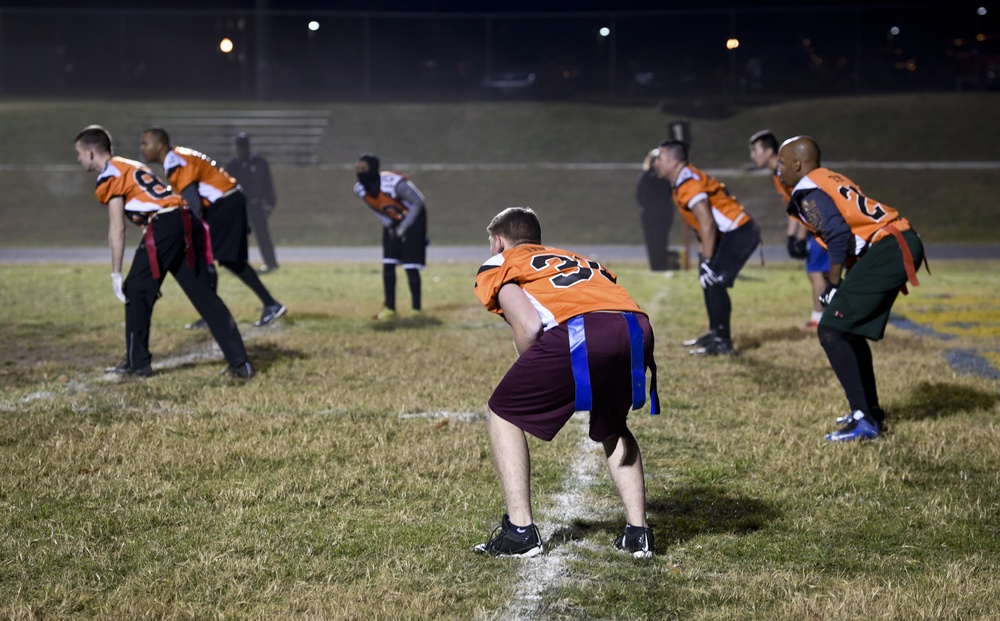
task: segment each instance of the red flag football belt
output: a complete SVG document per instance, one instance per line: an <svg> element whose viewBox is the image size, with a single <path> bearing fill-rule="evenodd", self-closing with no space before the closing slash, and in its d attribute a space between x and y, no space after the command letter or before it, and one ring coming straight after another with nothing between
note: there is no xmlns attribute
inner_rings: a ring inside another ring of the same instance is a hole
<svg viewBox="0 0 1000 621"><path fill-rule="evenodd" d="M159 280L162 274L159 263L153 232L153 225L160 212L149 219L144 236L144 243L150 265L151 272L154 279ZM194 246L193 242L191 212L185 208L177 209L181 214L184 232L185 253L188 266L193 268L195 264ZM204 236L205 255L206 263L211 265L214 261L208 224L202 221Z"/></svg>

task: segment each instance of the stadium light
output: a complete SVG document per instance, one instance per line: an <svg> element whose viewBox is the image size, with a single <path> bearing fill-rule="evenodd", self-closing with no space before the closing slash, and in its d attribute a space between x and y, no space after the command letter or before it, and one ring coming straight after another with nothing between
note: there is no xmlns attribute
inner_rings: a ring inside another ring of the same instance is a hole
<svg viewBox="0 0 1000 621"><path fill-rule="evenodd" d="M314 20L308 23L308 28L309 30L314 32L318 30L320 26L319 22Z"/></svg>
<svg viewBox="0 0 1000 621"><path fill-rule="evenodd" d="M232 40L227 37L222 39L219 44L219 48L221 52L228 54L233 51L234 47Z"/></svg>

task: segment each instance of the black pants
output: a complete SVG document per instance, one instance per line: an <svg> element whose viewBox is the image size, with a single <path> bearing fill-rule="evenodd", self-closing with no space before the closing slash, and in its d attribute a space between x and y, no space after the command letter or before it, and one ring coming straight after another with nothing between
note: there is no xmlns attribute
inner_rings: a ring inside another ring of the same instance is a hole
<svg viewBox="0 0 1000 621"><path fill-rule="evenodd" d="M247 201L247 212L249 219L251 229L256 238L258 248L265 266L272 269L278 267L274 246L271 237L268 224L269 213L265 209L265 205L258 199L252 199Z"/></svg>
<svg viewBox="0 0 1000 621"><path fill-rule="evenodd" d="M124 284L127 301L125 307L126 329L126 348L129 365L133 368L140 368L150 363L149 336L152 312L163 280L167 272L171 273L201 316L206 320L212 334L230 366L245 364L248 360L242 338L229 310L210 285L209 273L204 254L204 235L201 221L190 213L192 252L187 251L182 209L155 215L150 222L160 274L154 279L145 243L139 243ZM189 256L193 257L193 265L189 264Z"/></svg>
<svg viewBox="0 0 1000 621"><path fill-rule="evenodd" d="M659 209L641 209L640 216L650 269L652 271L664 271L676 266L671 266L668 239L672 224L673 210L666 205Z"/></svg>

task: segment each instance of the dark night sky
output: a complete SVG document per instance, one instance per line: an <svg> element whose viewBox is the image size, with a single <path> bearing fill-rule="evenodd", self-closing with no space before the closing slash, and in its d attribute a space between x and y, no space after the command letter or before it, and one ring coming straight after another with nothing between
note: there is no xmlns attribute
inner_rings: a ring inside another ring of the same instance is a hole
<svg viewBox="0 0 1000 621"><path fill-rule="evenodd" d="M878 6L906 8L920 6L952 7L956 5L985 6L998 10L997 1L967 2L945 2L938 0L916 0L908 2L889 1L831 0L816 2L793 2L778 0L769 2L733 0L700 0L696 2L651 2L647 0L581 0L574 2L547 0L431 0L420 2L407 0L270 0L270 9L276 11L322 10L327 11L465 12L553 12L564 13L583 12L718 9L731 8L755 8L764 9L784 7L790 8L849 6L862 5L868 7ZM0 8L46 8L145 9L172 10L251 9L256 6L255 0L178 0L156 5L139 5L133 0L0 0Z"/></svg>

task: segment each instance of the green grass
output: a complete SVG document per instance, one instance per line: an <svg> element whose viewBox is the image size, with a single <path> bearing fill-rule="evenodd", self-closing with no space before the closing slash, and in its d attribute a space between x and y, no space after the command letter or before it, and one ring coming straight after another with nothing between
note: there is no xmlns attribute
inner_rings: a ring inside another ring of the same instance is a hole
<svg viewBox="0 0 1000 621"><path fill-rule="evenodd" d="M504 206L530 205L546 215L548 238L569 243L641 243L634 189L640 161L665 136L669 122L686 117L680 102L665 101L664 107L555 103L390 104L267 104L267 108L317 108L329 111L330 124L317 151L317 166L275 165L279 204L270 224L278 245L378 245L378 224L351 192L354 179L350 167L363 150L379 153L387 169L403 163L428 199L431 240L438 245L481 243L484 223ZM998 95L993 93L954 93L809 100L732 111L722 118L692 118L692 163L703 168L743 168L748 162L746 140L755 130L768 126L781 137L809 133L819 141L826 161L1000 161ZM101 246L106 238L106 212L93 196L94 175L77 170L71 140L83 125L98 122L111 129L122 155L136 157L138 135L153 114L161 110L242 109L255 107L243 102L85 102L17 101L0 103L0 166L0 186L6 199L0 206L0 246ZM994 198L1000 191L996 170L962 171L884 170L847 167L843 169L872 196L900 209L931 243L993 243L992 228L980 225L998 215ZM761 224L767 244L783 244L786 221L767 178L739 174L722 176ZM636 170L564 171L530 166L543 163L635 162ZM421 166L438 163L528 164L525 170L429 170ZM20 170L21 166L60 165L66 169ZM224 160L228 153L210 154Z"/></svg>
<svg viewBox="0 0 1000 621"><path fill-rule="evenodd" d="M506 619L517 594L521 562L476 558L468 549L488 535L503 509L486 439L485 400L514 357L508 327L478 306L470 291L476 264L432 266L424 273L426 313L384 324L369 321L381 298L378 264L291 265L268 278L268 285L292 310L271 329L249 328L259 311L251 293L224 273L219 289L240 323L260 375L246 385L218 376L224 364L206 334L181 328L195 313L170 278L155 313L152 340L156 375L149 380L115 381L99 371L121 357L122 311L100 266L0 265L0 297L6 302L0 345L0 618L153 618ZM701 291L691 273L651 274L637 265L611 265L653 320L664 414L635 413L632 424L642 447L657 556L638 563L609 551L623 518L607 475L595 466L593 483L573 486L569 466L580 457L581 432L571 425L552 443L531 442L536 515L546 538L555 522L571 526L550 539L550 554L566 554L559 580L547 582L532 613L536 619L989 619L1000 606L1000 484L996 422L1000 401L997 381L953 372L943 354L950 349L1000 352L996 291L1000 262L937 262L895 312L955 337L946 341L893 328L873 349L882 399L893 426L885 439L865 445L827 446L820 440L846 405L816 339L796 329L808 314L808 286L797 265L749 266L733 291L736 358L696 360L675 344L704 328ZM556 514L558 493L578 495L582 515Z"/></svg>

